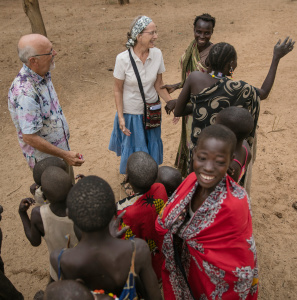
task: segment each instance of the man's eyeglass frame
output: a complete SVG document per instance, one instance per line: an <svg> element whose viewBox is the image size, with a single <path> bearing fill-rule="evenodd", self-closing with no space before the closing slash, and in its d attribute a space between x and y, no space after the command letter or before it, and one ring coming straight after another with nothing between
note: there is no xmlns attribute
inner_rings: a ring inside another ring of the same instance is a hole
<svg viewBox="0 0 297 300"><path fill-rule="evenodd" d="M46 56L54 54L53 53L53 49L50 49L52 50L48 53L44 54L39 54L31 56L32 57Z"/></svg>

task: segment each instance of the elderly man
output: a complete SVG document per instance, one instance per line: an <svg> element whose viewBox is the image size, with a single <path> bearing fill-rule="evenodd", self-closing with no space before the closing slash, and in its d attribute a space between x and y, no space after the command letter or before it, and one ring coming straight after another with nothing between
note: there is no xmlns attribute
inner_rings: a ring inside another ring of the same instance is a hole
<svg viewBox="0 0 297 300"><path fill-rule="evenodd" d="M79 153L70 150L69 143L69 128L61 107L59 103L58 98L51 80L51 75L49 71L53 69L55 65L54 60L56 53L52 46L52 43L44 36L37 34L29 34L20 38L18 45L18 52L20 60L24 63L22 68L14 80L10 88L8 96L8 105L11 116L17 130L19 143L30 168L34 167L35 163L49 156L55 156L64 160L69 166L78 166L83 165L84 161ZM72 167L70 167L69 174L73 173Z"/></svg>

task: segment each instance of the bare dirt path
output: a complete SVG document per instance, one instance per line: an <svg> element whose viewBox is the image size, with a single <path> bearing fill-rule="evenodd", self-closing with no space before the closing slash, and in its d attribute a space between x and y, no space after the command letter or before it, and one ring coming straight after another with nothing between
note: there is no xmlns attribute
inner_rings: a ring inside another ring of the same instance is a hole
<svg viewBox="0 0 297 300"><path fill-rule="evenodd" d="M51 0L46 1L40 0L40 5L48 35L58 53L55 70L52 75L54 84L71 130L71 148L82 152L87 162L76 172L101 176L110 183L118 200L120 196L119 158L107 150L115 112L112 70L116 55L124 49L126 33L133 18L142 13L153 18L158 27L159 37L157 45L163 52L166 67L165 82L172 83L178 82L180 77L179 58L193 37L192 22L196 15L207 12L216 17L217 21L212 42L226 41L234 45L238 54L238 67L235 73L235 79L242 79L259 88L266 75L272 56L272 49L278 39L290 35L297 40L296 18L297 14L297 2L286 0L239 1L195 0L130 0L130 5L120 6L115 1L91 0L82 1L72 0L57 1ZM296 175L297 123L295 115L297 108L296 100L297 88L295 83L297 76L297 51L296 49L281 61L273 89L268 99L261 103L257 160L255 164L252 191L252 201L254 232L258 251L260 270L260 290L259 299L296 299L297 265L296 243L297 211L292 208L292 203L296 201ZM1 224L4 238L2 256L4 260L7 275L27 299L32 299L37 290L44 289L47 283L48 256L45 244L34 249L26 239L17 211L20 200L29 196L29 187L33 180L17 142L16 133L7 108L7 92L12 81L21 67L16 51L16 45L20 36L31 32L30 24L22 9L21 1L11 0L0 0L0 66L0 97L1 173L0 178L2 199L0 203L4 208ZM166 116L164 111L162 134L164 145L164 165L173 165L180 132L180 125L172 126L171 117Z"/></svg>

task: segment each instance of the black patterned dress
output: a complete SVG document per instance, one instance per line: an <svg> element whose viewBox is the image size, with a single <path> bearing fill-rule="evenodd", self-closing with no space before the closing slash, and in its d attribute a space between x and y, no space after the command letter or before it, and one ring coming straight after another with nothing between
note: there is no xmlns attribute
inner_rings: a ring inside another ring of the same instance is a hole
<svg viewBox="0 0 297 300"><path fill-rule="evenodd" d="M258 120L260 108L260 99L256 88L243 81L234 81L226 77L216 82L215 85L205 89L196 95L191 94L190 100L193 105L193 117L191 141L191 150L193 149L197 142L199 135L204 128L215 123L216 116L221 110L230 106L236 106L245 108L249 110L254 119L254 127L247 140L250 146L252 146Z"/></svg>

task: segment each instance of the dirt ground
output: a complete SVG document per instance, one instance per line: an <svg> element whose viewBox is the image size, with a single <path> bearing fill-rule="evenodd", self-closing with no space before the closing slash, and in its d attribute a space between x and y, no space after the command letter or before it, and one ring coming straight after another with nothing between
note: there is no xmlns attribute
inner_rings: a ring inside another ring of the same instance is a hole
<svg viewBox="0 0 297 300"><path fill-rule="evenodd" d="M121 196L120 192L119 157L107 150L115 112L112 71L116 55L125 50L126 34L133 18L141 13L150 16L157 25L159 34L157 45L163 52L166 68L164 83L177 83L180 78L179 58L193 37L192 24L196 15L207 12L216 17L217 21L212 42L228 42L235 46L238 54L238 67L235 72L235 79L242 79L255 86L260 87L268 71L274 44L288 35L297 40L296 18L297 14L297 1L283 0L239 0L235 1L201 0L130 0L130 5L119 6L116 0L86 0L40 1L40 5L48 35L58 53L56 57L56 68L52 74L54 85L70 127L71 137L70 142L71 148L83 154L86 161L82 167L75 169L76 173L94 174L102 177L110 183L118 200ZM297 211L291 206L296 200L296 165L297 133L296 104L297 49L281 60L273 89L268 99L261 103L258 137L258 152L253 171L252 198L253 223L260 268L260 284L259 299L296 299L297 289L297 256L296 247ZM0 98L1 170L0 179L1 205L5 208L1 225L3 232L2 256L5 263L6 274L27 299L32 299L36 291L45 288L48 280L48 254L44 241L39 248L32 247L26 239L18 213L19 202L22 198L30 196L29 187L33 180L17 141L17 136L7 108L7 93L11 83L21 67L16 50L18 39L31 31L30 23L23 11L20 0L0 0ZM175 126L171 124L172 117L166 115L164 110L162 133L164 148L164 165L173 165L180 134L180 124Z"/></svg>

